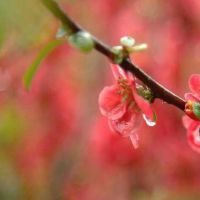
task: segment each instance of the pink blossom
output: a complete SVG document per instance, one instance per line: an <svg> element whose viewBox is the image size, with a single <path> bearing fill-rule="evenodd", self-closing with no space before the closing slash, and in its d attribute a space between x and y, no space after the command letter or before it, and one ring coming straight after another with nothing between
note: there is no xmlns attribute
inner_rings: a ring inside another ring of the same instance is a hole
<svg viewBox="0 0 200 200"><path fill-rule="evenodd" d="M187 131L188 142L192 149L193 149L197 152L200 153L200 122L198 117L194 112L193 108L195 103L198 104L200 103L200 75L194 74L189 78L189 86L192 93L187 93L185 94L185 98L187 102L185 108L185 112L187 115L183 117L183 123Z"/></svg>
<svg viewBox="0 0 200 200"><path fill-rule="evenodd" d="M135 148L139 147L138 146L138 142L139 138L136 132L140 124L142 117L143 113L150 121L154 121L154 114L148 101L147 101L137 93L135 78L130 73L126 72L121 68L117 65L112 64L111 67L115 79L115 83L113 85L104 87L99 96L99 104L101 113L108 118L110 129L115 132L124 137L130 137L132 143Z"/></svg>

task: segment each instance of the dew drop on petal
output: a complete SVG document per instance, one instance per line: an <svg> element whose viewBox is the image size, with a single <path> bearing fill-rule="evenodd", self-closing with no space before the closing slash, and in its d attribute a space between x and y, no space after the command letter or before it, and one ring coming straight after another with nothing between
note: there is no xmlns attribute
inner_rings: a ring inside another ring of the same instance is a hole
<svg viewBox="0 0 200 200"><path fill-rule="evenodd" d="M137 134L135 133L130 135L130 139L134 148L137 149L139 146L139 138Z"/></svg>
<svg viewBox="0 0 200 200"><path fill-rule="evenodd" d="M156 125L156 121L149 120L146 116L147 115L143 114L143 118L148 126L152 127Z"/></svg>

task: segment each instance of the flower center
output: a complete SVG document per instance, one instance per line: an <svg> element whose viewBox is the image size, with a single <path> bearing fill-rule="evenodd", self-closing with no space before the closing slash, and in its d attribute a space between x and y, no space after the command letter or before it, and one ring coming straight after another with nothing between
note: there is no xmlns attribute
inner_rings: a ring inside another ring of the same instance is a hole
<svg viewBox="0 0 200 200"><path fill-rule="evenodd" d="M122 103L128 103L135 104L135 102L133 96L132 90L130 85L126 79L120 78L119 80L118 78L118 82L119 88L120 88L118 92L122 97Z"/></svg>

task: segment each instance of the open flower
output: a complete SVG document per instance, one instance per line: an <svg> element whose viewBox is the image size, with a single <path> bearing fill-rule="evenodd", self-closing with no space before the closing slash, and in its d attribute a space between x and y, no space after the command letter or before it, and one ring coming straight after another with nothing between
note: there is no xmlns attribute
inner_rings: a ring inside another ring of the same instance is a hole
<svg viewBox="0 0 200 200"><path fill-rule="evenodd" d="M142 114L144 114L146 119L150 121L154 121L154 114L148 101L138 94L136 86L135 77L134 79L133 75L125 71L117 65L112 64L111 67L115 79L115 83L113 85L104 87L99 96L99 104L101 113L108 118L109 124L112 131L117 133L122 136L126 137L130 137L131 140L134 147L137 148L138 146L138 136L136 132L142 118Z"/></svg>
<svg viewBox="0 0 200 200"><path fill-rule="evenodd" d="M197 74L193 74L189 79L189 86L192 93L186 93L185 96L186 102L187 100L185 107L185 112L187 115L183 117L183 123L187 131L188 142L189 144L192 148L193 149L199 153L200 153L200 109L200 75Z"/></svg>

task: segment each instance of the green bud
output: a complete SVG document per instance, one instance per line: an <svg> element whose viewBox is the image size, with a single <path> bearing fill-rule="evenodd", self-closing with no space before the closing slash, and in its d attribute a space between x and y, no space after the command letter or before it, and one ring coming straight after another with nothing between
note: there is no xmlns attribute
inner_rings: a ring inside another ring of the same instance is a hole
<svg viewBox="0 0 200 200"><path fill-rule="evenodd" d="M91 35L87 32L82 31L78 32L69 36L68 40L69 42L72 46L77 48L82 51L87 53L88 52L92 51L92 50L94 47L94 42Z"/></svg>
<svg viewBox="0 0 200 200"><path fill-rule="evenodd" d="M114 63L119 64L123 61L123 56L124 58L123 53L123 47L121 46L114 46L113 48L112 46L112 51L114 54Z"/></svg>
<svg viewBox="0 0 200 200"><path fill-rule="evenodd" d="M121 45L125 47L129 47L128 48L133 46L135 43L135 39L129 36L125 36L121 38L120 41Z"/></svg>
<svg viewBox="0 0 200 200"><path fill-rule="evenodd" d="M148 47L149 46L145 43L141 44L139 44L132 47L128 49L129 51L129 53L143 51L147 49Z"/></svg>
<svg viewBox="0 0 200 200"><path fill-rule="evenodd" d="M200 104L198 103L193 103L193 112L198 119L200 120Z"/></svg>
<svg viewBox="0 0 200 200"><path fill-rule="evenodd" d="M151 103L153 99L153 95L150 89L149 88L145 88L141 85L137 85L137 90L138 94Z"/></svg>
<svg viewBox="0 0 200 200"><path fill-rule="evenodd" d="M150 89L146 89L144 93L145 97L145 99L149 101L151 104L152 102L154 98L154 97L151 90Z"/></svg>
<svg viewBox="0 0 200 200"><path fill-rule="evenodd" d="M141 85L137 85L136 90L137 88L137 93L141 96L143 97L144 95L145 88Z"/></svg>

